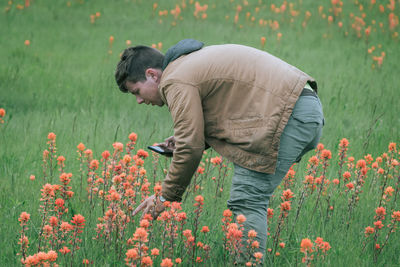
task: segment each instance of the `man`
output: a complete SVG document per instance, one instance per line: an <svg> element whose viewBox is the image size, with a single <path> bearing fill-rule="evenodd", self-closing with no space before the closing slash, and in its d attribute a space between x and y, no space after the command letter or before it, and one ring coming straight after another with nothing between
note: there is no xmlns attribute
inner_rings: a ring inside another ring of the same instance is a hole
<svg viewBox="0 0 400 267"><path fill-rule="evenodd" d="M267 237L267 209L270 196L294 162L298 162L306 152L316 147L322 132L323 120L322 106L316 93L317 85L313 78L285 62L265 52L246 46L229 44L203 47L202 43L195 40L186 39L169 49L165 56L155 49L143 46L132 47L125 50L117 67L115 77L121 91L134 94L138 103L150 104L160 106L167 105L172 116L174 125L174 139L168 139L168 143L175 145L172 161L167 175L162 184L162 196L157 199L153 196L144 201L134 212L152 213L155 218L164 209L162 201L180 201L183 194L199 164L206 145L212 147L220 154L233 162L235 167L228 207L237 215L242 214L246 216L245 233L252 229L256 230L261 250L264 254Z"/></svg>

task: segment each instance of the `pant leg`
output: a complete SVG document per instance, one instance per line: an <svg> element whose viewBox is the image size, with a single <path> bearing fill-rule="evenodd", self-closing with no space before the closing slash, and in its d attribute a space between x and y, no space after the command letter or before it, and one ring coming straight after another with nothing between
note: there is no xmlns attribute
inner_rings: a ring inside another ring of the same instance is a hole
<svg viewBox="0 0 400 267"><path fill-rule="evenodd" d="M230 197L227 204L229 209L231 209L235 216L243 214L247 219L244 225L244 238L247 238L248 231L254 229L257 233L257 240L260 245L259 251L265 255L267 236L267 212L269 200L274 190L281 182L292 164L300 159L308 151L316 147L322 132L323 121L322 106L318 99L312 96L304 96L299 99L296 104L292 114L281 136L276 169L274 174L267 174L254 171L235 165L234 175L232 179L232 183Z"/></svg>

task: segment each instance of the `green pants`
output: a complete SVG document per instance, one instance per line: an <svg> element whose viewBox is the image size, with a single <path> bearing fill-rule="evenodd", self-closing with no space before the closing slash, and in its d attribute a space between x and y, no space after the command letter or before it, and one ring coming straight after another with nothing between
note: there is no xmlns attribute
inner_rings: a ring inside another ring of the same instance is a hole
<svg viewBox="0 0 400 267"><path fill-rule="evenodd" d="M267 211L269 200L275 188L279 185L293 163L298 162L305 153L315 148L320 139L324 122L322 106L318 98L313 96L300 96L299 100L297 101L291 116L281 136L276 169L274 174L267 174L254 171L235 165L234 173L228 206L232 211L235 216L243 214L247 219L244 225L244 238L247 238L247 232L252 229L257 232L257 240L260 246L260 251L265 255L267 236Z"/></svg>

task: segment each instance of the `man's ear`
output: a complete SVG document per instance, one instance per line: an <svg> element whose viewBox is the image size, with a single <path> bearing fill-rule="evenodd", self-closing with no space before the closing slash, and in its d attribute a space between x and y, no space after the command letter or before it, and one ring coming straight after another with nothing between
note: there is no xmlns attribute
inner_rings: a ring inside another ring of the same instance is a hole
<svg viewBox="0 0 400 267"><path fill-rule="evenodd" d="M158 69L153 68L150 68L146 69L145 73L146 77L152 78L156 81L160 81L159 80L161 76L162 71Z"/></svg>

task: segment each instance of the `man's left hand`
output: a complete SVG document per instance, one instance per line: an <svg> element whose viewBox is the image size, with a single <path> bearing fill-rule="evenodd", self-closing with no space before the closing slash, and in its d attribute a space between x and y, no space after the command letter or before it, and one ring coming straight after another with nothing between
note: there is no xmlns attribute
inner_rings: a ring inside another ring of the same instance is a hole
<svg viewBox="0 0 400 267"><path fill-rule="evenodd" d="M141 218L142 220L144 216L146 214L151 214L151 215L154 221L163 211L164 211L165 207L163 203L160 200L158 196L152 195L146 199L133 211L132 216L134 216L141 211L143 212Z"/></svg>

